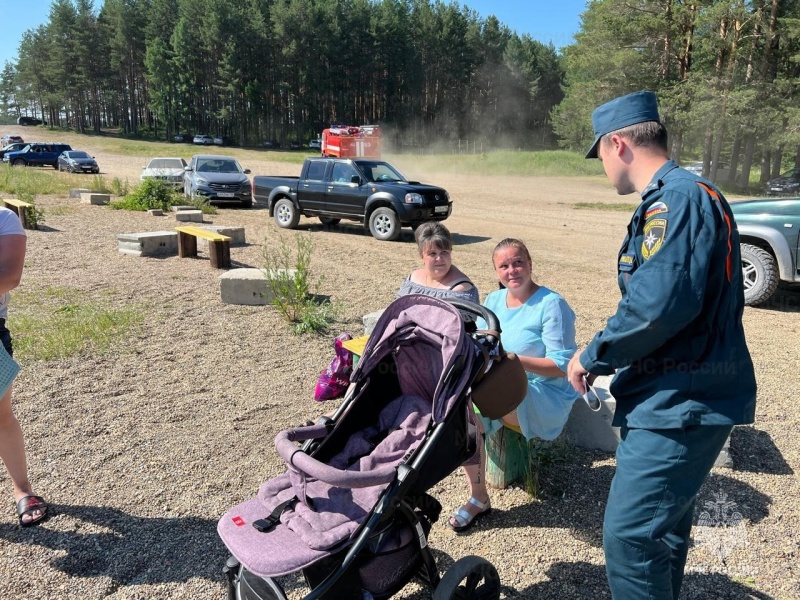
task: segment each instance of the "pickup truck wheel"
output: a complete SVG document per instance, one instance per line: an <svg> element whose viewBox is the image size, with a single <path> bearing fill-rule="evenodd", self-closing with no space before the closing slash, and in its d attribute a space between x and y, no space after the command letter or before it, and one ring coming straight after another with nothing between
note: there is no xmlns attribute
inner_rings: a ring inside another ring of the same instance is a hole
<svg viewBox="0 0 800 600"><path fill-rule="evenodd" d="M779 283L779 275L775 258L767 251L757 246L746 244L741 244L741 256L745 304L753 306L765 303L775 292Z"/></svg>
<svg viewBox="0 0 800 600"><path fill-rule="evenodd" d="M370 233L377 239L383 241L391 241L395 240L399 237L401 228L396 215L392 209L381 207L374 210L369 217L369 225Z"/></svg>
<svg viewBox="0 0 800 600"><path fill-rule="evenodd" d="M282 228L293 229L298 225L300 215L291 201L287 199L282 199L277 201L274 207L274 219L278 226Z"/></svg>
<svg viewBox="0 0 800 600"><path fill-rule="evenodd" d="M319 216L320 222L321 220L322 225L327 226L333 226L339 223L341 219L324 216Z"/></svg>

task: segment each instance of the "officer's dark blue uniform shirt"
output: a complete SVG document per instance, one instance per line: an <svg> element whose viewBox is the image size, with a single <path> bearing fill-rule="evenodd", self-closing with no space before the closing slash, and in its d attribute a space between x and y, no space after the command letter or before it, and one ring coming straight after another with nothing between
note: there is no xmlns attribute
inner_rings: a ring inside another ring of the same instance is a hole
<svg viewBox="0 0 800 600"><path fill-rule="evenodd" d="M617 402L613 425L652 429L679 428L689 425L730 425L754 422L756 384L752 361L745 340L742 319L744 302L738 232L728 203L710 184L669 161L656 174L642 194L642 201L632 217L618 259L618 281L623 296L615 314L582 354L581 365L593 374L610 374L618 370L610 389Z"/></svg>

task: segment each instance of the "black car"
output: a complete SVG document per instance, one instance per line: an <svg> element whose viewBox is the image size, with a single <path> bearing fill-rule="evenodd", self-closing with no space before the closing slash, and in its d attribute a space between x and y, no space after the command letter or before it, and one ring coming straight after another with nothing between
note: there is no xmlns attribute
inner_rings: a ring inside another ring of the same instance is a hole
<svg viewBox="0 0 800 600"><path fill-rule="evenodd" d="M94 157L83 151L66 151L58 156L57 170L62 171L66 171L76 173L94 173L96 174L100 172L99 167Z"/></svg>
<svg viewBox="0 0 800 600"><path fill-rule="evenodd" d="M778 177L768 181L765 188L766 195L797 195L800 190L800 169L794 168Z"/></svg>
<svg viewBox="0 0 800 600"><path fill-rule="evenodd" d="M261 143L261 146L265 148L276 149L281 147L281 143L276 140L266 140Z"/></svg>
<svg viewBox="0 0 800 600"><path fill-rule="evenodd" d="M17 119L18 125L25 126L36 126L44 124L44 121L37 118L26 116L22 116Z"/></svg>

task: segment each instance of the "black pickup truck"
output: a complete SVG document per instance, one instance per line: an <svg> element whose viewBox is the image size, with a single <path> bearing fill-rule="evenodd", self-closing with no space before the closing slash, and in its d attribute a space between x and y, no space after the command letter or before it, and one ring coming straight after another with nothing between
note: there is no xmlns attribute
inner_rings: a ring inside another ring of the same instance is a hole
<svg viewBox="0 0 800 600"><path fill-rule="evenodd" d="M416 227L420 223L431 220L444 220L451 214L452 206L448 193L442 188L409 181L386 161L366 159L309 158L304 161L300 177L254 176L252 182L253 202L268 205L269 213L281 228L295 228L301 215L318 218L324 225L334 225L342 219L346 219L364 223L374 237L380 240L395 240L399 235L402 226Z"/></svg>

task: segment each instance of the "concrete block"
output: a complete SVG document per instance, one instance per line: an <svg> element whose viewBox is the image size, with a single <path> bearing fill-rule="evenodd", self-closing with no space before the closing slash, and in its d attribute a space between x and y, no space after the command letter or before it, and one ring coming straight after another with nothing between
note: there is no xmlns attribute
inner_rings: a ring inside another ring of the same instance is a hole
<svg viewBox="0 0 800 600"><path fill-rule="evenodd" d="M82 204L99 205L105 205L109 204L110 200L110 195L101 193L91 192L83 192L80 194L81 202Z"/></svg>
<svg viewBox="0 0 800 600"><path fill-rule="evenodd" d="M163 216L163 212L161 209L157 209L153 208L155 209L150 209L146 212L152 216Z"/></svg>
<svg viewBox="0 0 800 600"><path fill-rule="evenodd" d="M362 322L364 326L364 332L366 336L372 333L378 320L382 314L384 310L380 310L372 313L367 314L362 317Z"/></svg>
<svg viewBox="0 0 800 600"><path fill-rule="evenodd" d="M183 222L203 222L203 214L201 210L186 210L182 211L174 212L176 221Z"/></svg>
<svg viewBox="0 0 800 600"><path fill-rule="evenodd" d="M80 199L82 193L88 193L92 191L87 188L74 188L69 190L69 198Z"/></svg>
<svg viewBox="0 0 800 600"><path fill-rule="evenodd" d="M611 426L617 401L608 392L612 376L600 376L595 381L593 386L601 402L601 407L599 411L592 411L581 397L575 401L564 429L564 434L567 441L576 446L610 452L615 452L620 439L619 428Z"/></svg>
<svg viewBox="0 0 800 600"><path fill-rule="evenodd" d="M176 255L178 251L178 235L177 231L157 231L155 232L117 234L118 250L121 253L136 256L165 256Z"/></svg>
<svg viewBox="0 0 800 600"><path fill-rule="evenodd" d="M720 452L715 461L714 467L733 468L734 464L730 452L730 436L729 436Z"/></svg>
<svg viewBox="0 0 800 600"><path fill-rule="evenodd" d="M230 245L233 246L241 246L245 245L245 227L239 227L215 225L204 225L202 228L231 238ZM208 248L208 241L198 237L198 248Z"/></svg>
<svg viewBox="0 0 800 600"><path fill-rule="evenodd" d="M179 205L174 205L170 207L171 212L176 212L188 210L197 210L195 206Z"/></svg>
<svg viewBox="0 0 800 600"><path fill-rule="evenodd" d="M223 303L230 304L253 305L268 305L272 303L273 297L269 290L268 279L273 272L254 268L240 268L228 271L219 277L221 299ZM290 269L287 274L294 276L296 270Z"/></svg>

